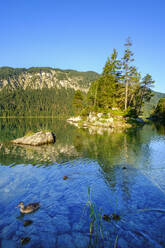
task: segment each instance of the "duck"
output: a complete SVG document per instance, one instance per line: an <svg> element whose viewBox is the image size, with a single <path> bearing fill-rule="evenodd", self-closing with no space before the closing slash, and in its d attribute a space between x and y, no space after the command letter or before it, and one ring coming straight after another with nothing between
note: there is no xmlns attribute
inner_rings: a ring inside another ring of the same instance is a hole
<svg viewBox="0 0 165 248"><path fill-rule="evenodd" d="M20 212L23 214L31 213L35 211L40 208L40 204L38 202L34 203L31 203L25 206L23 202L21 201L16 207L16 208L20 207Z"/></svg>

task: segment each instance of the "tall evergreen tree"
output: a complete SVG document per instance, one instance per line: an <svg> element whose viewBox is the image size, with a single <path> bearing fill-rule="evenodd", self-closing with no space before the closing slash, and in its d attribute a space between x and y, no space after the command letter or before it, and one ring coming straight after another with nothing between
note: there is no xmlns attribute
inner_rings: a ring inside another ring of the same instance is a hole
<svg viewBox="0 0 165 248"><path fill-rule="evenodd" d="M111 58L108 58L105 65L103 69L103 72L100 78L94 82L89 92L89 99L93 101L94 109L108 109L116 105L117 103L117 99L119 96L118 92L121 87L120 81L121 73L121 67L120 62L117 58L117 53L116 49L114 49L112 55L111 53Z"/></svg>
<svg viewBox="0 0 165 248"><path fill-rule="evenodd" d="M84 98L82 92L79 90L77 90L74 95L73 100L73 105L74 111L76 114L80 112L83 108L83 102Z"/></svg>
<svg viewBox="0 0 165 248"><path fill-rule="evenodd" d="M134 60L133 55L134 55L132 51L131 52L130 48L132 45L131 40L130 42L130 37L128 37L125 44L126 48L124 53L123 62L123 66L124 72L123 77L125 81L125 107L124 105L125 110L127 109L128 105L128 98L129 90L129 86L131 79L131 73L132 75L131 69L131 65L130 65Z"/></svg>
<svg viewBox="0 0 165 248"><path fill-rule="evenodd" d="M154 85L155 81L152 78L150 74L146 74L148 75L144 76L141 82L138 97L139 95L138 100L137 106L138 108L138 116L141 112L141 109L143 105L145 102L149 102L152 96L154 95L152 90L151 89Z"/></svg>

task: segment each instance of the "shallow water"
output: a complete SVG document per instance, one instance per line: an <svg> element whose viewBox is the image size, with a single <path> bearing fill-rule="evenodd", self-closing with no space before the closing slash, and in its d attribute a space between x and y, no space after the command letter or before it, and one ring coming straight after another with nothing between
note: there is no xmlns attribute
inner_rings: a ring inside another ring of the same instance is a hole
<svg viewBox="0 0 165 248"><path fill-rule="evenodd" d="M0 247L21 247L21 239L28 236L31 240L23 246L28 247L61 248L74 247L113 247L117 240L117 246L122 248L129 247L165 247L165 148L165 128L161 126L146 125L142 128L121 133L110 134L105 131L102 135L73 127L65 122L53 119L0 119L0 241ZM40 147L20 146L12 145L9 141L14 138L23 136L29 130L36 131L43 129L51 129L56 135L56 144ZM92 199L100 213L110 215L114 213L120 215L120 220L115 220L111 218L110 222L102 221L102 228L103 236L98 234L98 241L95 237L96 229L94 225L94 232L90 236L90 209L86 204L89 199L88 190L92 192ZM21 200L26 204L33 202L40 202L41 208L34 213L21 216L19 210L15 208ZM31 225L24 226L25 219L33 221ZM64 176L68 177L65 181Z"/></svg>

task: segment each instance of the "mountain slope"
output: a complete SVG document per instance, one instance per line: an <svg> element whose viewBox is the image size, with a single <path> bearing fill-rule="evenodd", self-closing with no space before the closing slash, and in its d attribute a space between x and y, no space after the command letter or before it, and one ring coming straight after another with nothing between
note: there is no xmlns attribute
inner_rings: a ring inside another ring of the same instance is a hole
<svg viewBox="0 0 165 248"><path fill-rule="evenodd" d="M72 101L75 90L80 90L86 94L92 81L96 80L100 76L95 72L90 71L88 72L80 72L72 70L63 70L50 68L40 67L33 67L28 69L22 68L0 67L0 116L4 117L9 116L67 116L73 114L72 107Z"/></svg>
<svg viewBox="0 0 165 248"><path fill-rule="evenodd" d="M32 67L28 69L22 68L16 68L16 69L9 67L1 67L0 70L0 89L2 89L7 86L8 87L10 87L10 89L14 89L21 88L25 90L28 89L35 89L52 88L56 87L58 89L64 88L67 89L71 88L75 90L80 90L84 92L87 92L90 85L91 81L94 81L100 75L95 72L90 71L86 72L80 72L73 70L63 70L44 67Z"/></svg>

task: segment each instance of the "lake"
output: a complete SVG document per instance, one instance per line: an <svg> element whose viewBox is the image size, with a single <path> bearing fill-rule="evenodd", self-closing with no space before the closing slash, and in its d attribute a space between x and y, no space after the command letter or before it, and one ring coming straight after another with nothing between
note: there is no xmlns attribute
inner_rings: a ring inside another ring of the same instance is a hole
<svg viewBox="0 0 165 248"><path fill-rule="evenodd" d="M144 247L148 248L165 247L165 127L161 125L147 124L138 129L130 129L125 132L113 133L88 129L79 129L62 120L52 119L0 119L0 242L2 248L28 247L61 248L111 247L128 248ZM26 132L31 130L35 132L43 129L53 131L56 136L56 144L46 145L40 147L22 146L11 144L9 140L24 136ZM17 206L21 200L26 204L33 202L40 202L41 208L32 214L21 215ZM25 220L31 220L30 225L24 226Z"/></svg>

